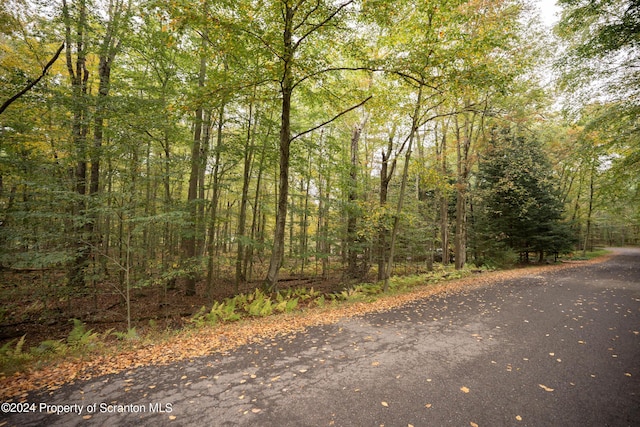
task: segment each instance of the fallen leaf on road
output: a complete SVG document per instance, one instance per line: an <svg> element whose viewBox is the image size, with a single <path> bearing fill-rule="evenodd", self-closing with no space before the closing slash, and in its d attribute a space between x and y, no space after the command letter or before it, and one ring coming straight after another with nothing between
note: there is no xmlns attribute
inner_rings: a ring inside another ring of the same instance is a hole
<svg viewBox="0 0 640 427"><path fill-rule="evenodd" d="M552 392L555 390L552 388L550 388L544 385L540 384L539 383L539 387L540 387L546 391L548 392Z"/></svg>
<svg viewBox="0 0 640 427"><path fill-rule="evenodd" d="M388 407L389 406L387 402L383 401L382 403L381 401L381 405L385 407Z"/></svg>
<svg viewBox="0 0 640 427"><path fill-rule="evenodd" d="M461 391L465 393L469 393L470 389L465 386L464 386L460 388Z"/></svg>
<svg viewBox="0 0 640 427"><path fill-rule="evenodd" d="M428 403L430 404L426 404L425 407L427 408L431 408L432 406L432 404Z"/></svg>

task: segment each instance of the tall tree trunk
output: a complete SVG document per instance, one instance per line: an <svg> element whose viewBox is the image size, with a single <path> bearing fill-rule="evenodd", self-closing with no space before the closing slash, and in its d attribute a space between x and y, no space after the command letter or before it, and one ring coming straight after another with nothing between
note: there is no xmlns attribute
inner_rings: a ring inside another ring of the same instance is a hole
<svg viewBox="0 0 640 427"><path fill-rule="evenodd" d="M245 271L243 265L245 255L246 223L246 217L248 201L248 195L251 172L251 166L253 157L255 133L254 129L255 127L252 121L254 120L254 102L252 97L249 107L249 116L247 122L247 132L244 156L243 175L243 183L241 197L240 209L238 221L237 242L237 249L235 271L236 292L238 292L240 284L246 281ZM256 121L258 116L255 112Z"/></svg>
<svg viewBox="0 0 640 427"><path fill-rule="evenodd" d="M89 75L86 65L86 49L87 9L85 0L80 0L75 8L78 15L75 24L75 39L72 35L72 19L67 1L63 0L63 16L65 25L66 43L66 58L67 68L72 87L72 142L75 152L76 165L72 177L74 190L77 195L77 201L73 203L72 212L74 217L72 231L72 243L73 251L71 264L68 274L68 283L72 288L81 289L85 287L85 272L90 256L90 249L86 242L87 226L87 207L86 203L87 183L87 109L87 90ZM72 51L74 46L76 58L74 64Z"/></svg>
<svg viewBox="0 0 640 427"><path fill-rule="evenodd" d="M266 280L268 286L272 289L276 289L279 271L283 261L289 187L289 170L291 135L290 121L291 117L291 104L294 85L292 68L294 56L293 29L293 21L295 9L286 1L283 5L284 28L283 37L283 49L282 64L284 68L280 84L282 97L280 134L279 141L279 160L278 199L272 252Z"/></svg>
<svg viewBox="0 0 640 427"><path fill-rule="evenodd" d="M266 135L263 140L258 169L258 175L256 179L256 186L253 203L253 212L251 228L251 236L252 242L256 242L258 239L258 234L260 226L259 222L261 209L260 208L259 202L261 190L263 173L267 147L267 141L269 140L271 127L269 127ZM244 269L244 275L247 279L251 273L253 262L253 258L255 243L253 243L247 247Z"/></svg>
<svg viewBox="0 0 640 427"><path fill-rule="evenodd" d="M593 250L593 246L590 242L591 236L592 218L594 195L594 184L595 168L595 164L592 164L590 171L589 194L589 201L587 215L585 236L584 240L583 249L583 257L586 256L587 250Z"/></svg>
<svg viewBox="0 0 640 427"><path fill-rule="evenodd" d="M409 164L411 159L413 144L419 125L422 97L422 92L423 88L421 84L418 89L418 94L414 113L412 119L412 124L408 140L407 150L405 156L405 161L397 207L394 217L390 244L389 257L387 264L384 281L383 290L386 293L389 289L389 280L391 275L394 259L396 243L399 228L400 216L402 212L408 177Z"/></svg>
<svg viewBox="0 0 640 427"><path fill-rule="evenodd" d="M466 197L467 181L466 177L468 148L470 141L468 130L469 122L466 113L462 130L456 119L456 132L457 144L456 148L457 160L456 202L456 225L454 243L455 269L462 269L466 261ZM443 257L447 255L443 253Z"/></svg>
<svg viewBox="0 0 640 427"><path fill-rule="evenodd" d="M182 242L183 252L182 268L187 270L184 279L184 291L186 296L192 296L196 294L196 282L195 261L197 241L198 225L197 217L198 215L198 186L200 174L200 169L202 166L201 151L204 116L204 111L200 101L195 113L194 134L191 155L191 169L188 188L187 207L188 216L187 223ZM206 75L206 57L203 53L200 60L198 83L199 88L204 87ZM203 37L203 48L206 42Z"/></svg>
<svg viewBox="0 0 640 427"><path fill-rule="evenodd" d="M484 112L480 113L474 112L465 112L463 126L459 125L457 116L456 115L457 163L456 202L456 226L454 247L455 259L455 268L458 270L463 268L466 263L467 225L467 211L469 179L472 160L470 155L473 141L479 137L479 133L483 126ZM478 129L476 131L476 117L480 114ZM465 102L465 110L469 109L470 101Z"/></svg>
<svg viewBox="0 0 640 427"><path fill-rule="evenodd" d="M205 193L207 164L210 148L211 113L207 111L203 113L202 134L200 149L200 159L201 163L199 168L198 181L198 198L199 202L197 206L196 225L196 252L198 256L202 256L205 249L205 236L206 232L205 209Z"/></svg>
<svg viewBox="0 0 640 427"><path fill-rule="evenodd" d="M380 175L379 205L383 210L384 213L383 222L380 226L378 237L378 269L377 278L379 282L385 278L386 270L387 237L389 233L384 220L386 213L384 210L386 206L388 197L388 188L394 173L397 162L397 157L394 158L389 169L389 161L392 154L394 137L395 131L393 131L388 140L387 150L382 152L382 161Z"/></svg>
<svg viewBox="0 0 640 427"><path fill-rule="evenodd" d="M304 199L302 208L302 212L300 224L301 229L300 244L300 251L302 260L301 265L301 274L304 274L304 272L308 258L308 233L310 188L311 180L311 152L308 152L308 165L307 176L302 189L304 192Z"/></svg>
<svg viewBox="0 0 640 427"><path fill-rule="evenodd" d="M218 208L220 193L219 183L220 175L219 171L220 167L220 160L222 148L225 108L225 101L223 101L219 107L217 121L216 141L214 150L214 154L212 194L207 243L207 268L206 291L208 297L211 297L213 293L213 282L215 262L215 256L216 238L215 238L218 215Z"/></svg>
<svg viewBox="0 0 640 427"><path fill-rule="evenodd" d="M360 215L356 206L359 195L358 188L358 172L359 168L358 164L359 142L362 131L364 126L364 122L353 126L350 147L350 168L348 198L349 202L346 235L347 233L347 275L352 278L362 278L364 269L357 260L362 257L363 253L357 233L357 222ZM360 263L365 263L363 258Z"/></svg>
<svg viewBox="0 0 640 427"><path fill-rule="evenodd" d="M114 1L109 9L109 19L103 39L100 45L98 75L99 80L94 119L94 131L93 146L90 153L91 169L89 191L89 213L87 223L87 229L90 233L91 246L96 247L100 245L101 235L97 221L98 215L93 208L96 203L95 199L100 190L100 170L105 122L109 111L108 103L111 81L111 73L114 60L120 49L120 36L123 23L126 19L130 9L130 5L125 5L123 1Z"/></svg>
<svg viewBox="0 0 640 427"><path fill-rule="evenodd" d="M440 216L440 232L442 256L442 265L448 265L450 261L449 250L449 199L446 188L448 183L447 144L448 119L445 119L445 123L443 127L440 146L436 145L438 151L437 155L439 160L441 170L442 178L447 180L447 183L443 186L444 190L440 192L439 198Z"/></svg>

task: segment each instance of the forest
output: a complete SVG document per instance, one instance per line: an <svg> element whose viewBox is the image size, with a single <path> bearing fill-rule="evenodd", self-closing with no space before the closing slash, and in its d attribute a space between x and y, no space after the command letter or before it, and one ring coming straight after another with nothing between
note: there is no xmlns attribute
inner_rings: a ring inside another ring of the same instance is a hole
<svg viewBox="0 0 640 427"><path fill-rule="evenodd" d="M0 12L0 341L15 339L45 327L69 331L70 319L127 330L160 321L179 327L184 318L243 292L275 300L279 292L300 286L330 295L364 283L376 283L386 292L392 277L508 267L522 263L550 263L570 254L575 257L599 247L640 243L639 31L640 3L636 0L560 0L561 17L554 25L542 22L536 2L522 0L4 0Z"/></svg>

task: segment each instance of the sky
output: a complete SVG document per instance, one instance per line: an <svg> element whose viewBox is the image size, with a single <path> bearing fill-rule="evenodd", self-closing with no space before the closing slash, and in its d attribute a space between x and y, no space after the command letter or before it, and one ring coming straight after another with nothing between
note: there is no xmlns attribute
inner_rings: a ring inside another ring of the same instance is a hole
<svg viewBox="0 0 640 427"><path fill-rule="evenodd" d="M551 26L557 22L558 18L555 14L560 12L560 8L556 4L556 0L537 0L537 2L541 11L541 16L543 21L546 25Z"/></svg>

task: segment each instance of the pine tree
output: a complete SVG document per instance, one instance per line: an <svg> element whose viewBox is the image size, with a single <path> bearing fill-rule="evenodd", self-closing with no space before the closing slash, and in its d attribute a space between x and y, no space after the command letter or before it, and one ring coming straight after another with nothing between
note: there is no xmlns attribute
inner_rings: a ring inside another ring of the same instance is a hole
<svg viewBox="0 0 640 427"><path fill-rule="evenodd" d="M527 260L530 252L538 253L540 262L544 257L544 253L557 253L569 249L572 244L568 228L562 221L563 207L554 185L551 165L538 141L532 138L514 134L509 128L492 132L487 152L480 164L478 184L482 198L482 204L477 227L478 236L481 240L481 250L504 246L519 253L521 260Z"/></svg>

